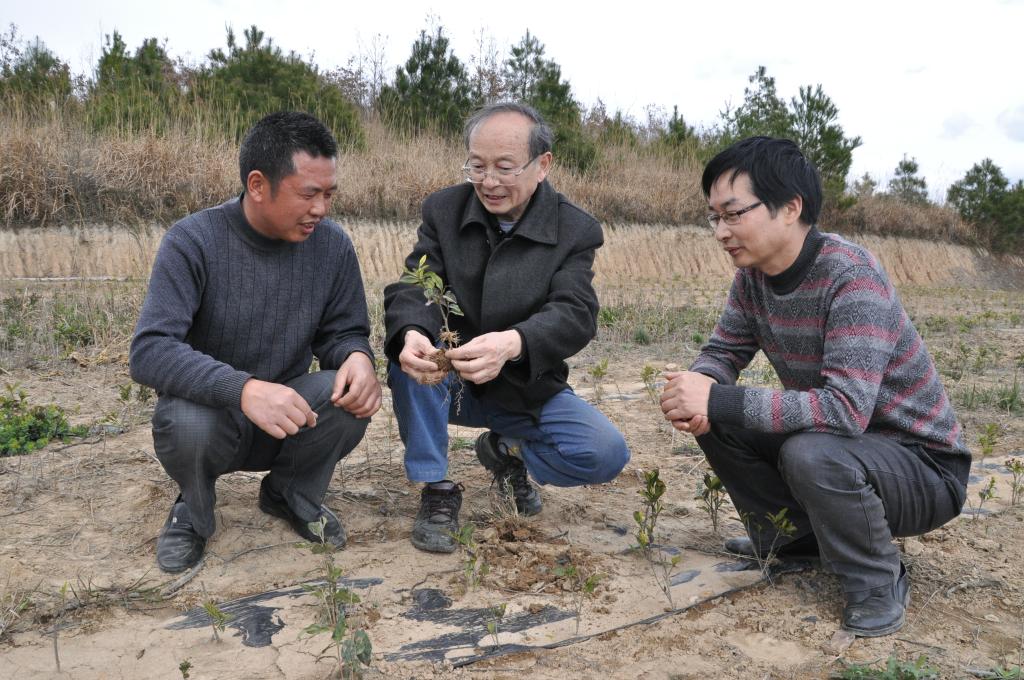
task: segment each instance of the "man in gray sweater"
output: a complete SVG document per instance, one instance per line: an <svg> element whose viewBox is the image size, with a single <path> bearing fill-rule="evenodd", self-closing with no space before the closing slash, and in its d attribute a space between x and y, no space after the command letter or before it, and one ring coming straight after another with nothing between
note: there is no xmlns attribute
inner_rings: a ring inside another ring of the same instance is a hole
<svg viewBox="0 0 1024 680"><path fill-rule="evenodd" d="M702 182L714 236L738 269L717 327L688 372L671 373L661 401L665 416L677 429L693 433L745 523L750 538L726 540L726 548L742 554L768 553L776 545L781 553L818 556L839 577L847 597L841 625L861 637L891 634L902 626L909 597L909 578L892 537L926 533L958 515L964 503L971 457L934 364L882 267L868 250L815 227L822 202L821 183L815 168L790 140L755 137L735 143L707 163ZM781 388L739 385L740 373L760 349L780 376ZM793 525L792 535L786 537L769 517L784 511Z"/></svg>
<svg viewBox="0 0 1024 680"><path fill-rule="evenodd" d="M303 539L318 540L308 523L321 522L325 539L339 548L347 541L343 526L322 502L337 462L357 445L381 402L381 390L375 374L364 290L353 244L338 225L325 217L336 188L336 141L320 121L305 113L285 112L268 115L249 131L240 149L240 174L244 189L240 197L182 219L167 231L156 256L147 294L130 349L132 379L152 387L160 394L152 421L155 455L180 489L157 543L157 564L171 574L197 565L214 530L215 481L223 473L241 470L270 470L260 484L259 509L286 520ZM321 370L308 372L315 356Z"/></svg>

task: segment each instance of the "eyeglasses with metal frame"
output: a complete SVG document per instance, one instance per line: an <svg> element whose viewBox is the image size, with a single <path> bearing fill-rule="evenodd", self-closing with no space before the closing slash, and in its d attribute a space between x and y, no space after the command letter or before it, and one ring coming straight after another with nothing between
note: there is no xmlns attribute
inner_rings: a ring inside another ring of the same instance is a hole
<svg viewBox="0 0 1024 680"><path fill-rule="evenodd" d="M721 213L710 213L706 215L706 219L712 230L716 228L720 220L728 225L734 225L739 223L741 216L746 213L755 209L764 203L759 201L748 206L738 210L732 211L725 211Z"/></svg>
<svg viewBox="0 0 1024 680"><path fill-rule="evenodd" d="M491 170L487 170L483 165L474 165L468 161L462 168L463 175L466 181L475 184L483 183L488 176L494 178L498 183L506 186L515 184L519 176L534 162L541 156L538 155L533 157L523 165L517 168L505 168L497 167Z"/></svg>

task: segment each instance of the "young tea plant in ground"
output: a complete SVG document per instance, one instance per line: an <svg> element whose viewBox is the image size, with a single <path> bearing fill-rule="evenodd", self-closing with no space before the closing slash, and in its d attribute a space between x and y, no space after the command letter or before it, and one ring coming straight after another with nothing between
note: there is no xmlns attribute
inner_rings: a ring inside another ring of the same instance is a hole
<svg viewBox="0 0 1024 680"><path fill-rule="evenodd" d="M658 370L649 364L645 364L642 369L640 376L643 383L645 391L651 401L656 406L660 404L660 398L655 381L658 375Z"/></svg>
<svg viewBox="0 0 1024 680"><path fill-rule="evenodd" d="M68 422L64 411L58 405L30 405L25 391L14 385L7 384L5 395L0 395L0 456L20 455L37 450L56 440L65 441L69 438L85 436L89 429L83 426L72 427Z"/></svg>
<svg viewBox="0 0 1024 680"><path fill-rule="evenodd" d="M1024 460L1016 458L1010 458L1004 464L1011 475L1011 498L1010 502L1011 506L1016 506L1024 495Z"/></svg>
<svg viewBox="0 0 1024 680"><path fill-rule="evenodd" d="M697 488L697 493L694 498L701 501L702 508L708 515L711 520L714 534L719 536L720 516L720 510L726 499L726 490L720 478L716 474L706 472Z"/></svg>
<svg viewBox="0 0 1024 680"><path fill-rule="evenodd" d="M190 673L193 667L192 663L188 660L185 660L179 663L178 668L183 680L190 680L191 677Z"/></svg>
<svg viewBox="0 0 1024 680"><path fill-rule="evenodd" d="M592 367L589 371L590 376L594 379L594 398L596 403L600 404L603 398L603 380L608 374L608 359L604 358Z"/></svg>
<svg viewBox="0 0 1024 680"><path fill-rule="evenodd" d="M344 678L361 678L363 667L371 665L372 645L365 630L359 629L350 632L345 606L360 602L360 597L342 585L342 570L335 564L334 557L335 547L324 538L325 517L316 522L312 522L307 525L321 542L308 545L312 552L323 557L324 580L322 584L316 586L304 584L303 589L315 596L318 602L319 619L304 629L303 633L311 636L323 633L330 633L331 643L321 651L321 656L328 649L334 646L340 675Z"/></svg>
<svg viewBox="0 0 1024 680"><path fill-rule="evenodd" d="M556 576L564 581L572 595L572 599L575 618L575 635L579 635L582 614L586 600L593 597L602 575L594 572L588 572L583 568L578 566L570 553L568 564L554 568L554 572Z"/></svg>
<svg viewBox="0 0 1024 680"><path fill-rule="evenodd" d="M204 595L203 607L210 619L213 636L214 641L220 643L220 638L219 633L224 632L228 622L235 617L221 610L213 599L208 597L204 583L201 583L202 590Z"/></svg>
<svg viewBox="0 0 1024 680"><path fill-rule="evenodd" d="M796 533L796 527L788 517L788 508L782 508L776 513L766 512L765 516L773 532L773 537L767 551L762 553L758 544L759 540L755 542L754 558L758 565L763 577L773 584L771 573L771 566L777 555L780 546L778 542L780 537L790 538ZM741 513L740 518L749 536L760 536L765 529L764 525L747 513Z"/></svg>
<svg viewBox="0 0 1024 680"><path fill-rule="evenodd" d="M474 538L475 524L468 522L461 526L458 532L451 534L454 539L463 549L463 571L465 586L467 591L477 586L490 569L482 557L479 545Z"/></svg>
<svg viewBox="0 0 1024 680"><path fill-rule="evenodd" d="M978 441L981 457L982 464L986 457L991 456L998 441L1001 430L1000 426L996 423L988 423L982 426L982 430L978 437Z"/></svg>
<svg viewBox="0 0 1024 680"><path fill-rule="evenodd" d="M486 624L486 628L492 639L493 643L496 647L500 645L499 635L500 629L499 629L501 620L504 618L507 608L507 603L502 603L488 607L488 619Z"/></svg>
<svg viewBox="0 0 1024 680"><path fill-rule="evenodd" d="M973 511L973 518L976 522L982 513L984 504L988 501L997 498L995 487L997 483L995 477L990 477L989 483L983 488L978 491L979 502L976 511L973 506L968 500L968 504Z"/></svg>
<svg viewBox="0 0 1024 680"><path fill-rule="evenodd" d="M450 328L449 321L450 315L463 316L463 313L453 293L447 288L439 275L430 270L426 262L426 255L422 255L415 269L406 269L400 279L401 282L412 284L422 289L427 305L436 305L440 312L442 320L442 327L439 339L442 345L431 358L441 371L448 372L452 370L451 361L445 356L445 350L459 346L460 340L458 333Z"/></svg>
<svg viewBox="0 0 1024 680"><path fill-rule="evenodd" d="M644 474L644 487L638 491L642 501L642 509L634 512L634 519L637 525L635 533L639 549L647 561L658 584L669 603L670 607L674 608L671 590L671 581L673 573L681 559L681 555L670 555L656 543L655 534L658 519L663 509L662 497L666 490L665 482L661 480L658 468Z"/></svg>

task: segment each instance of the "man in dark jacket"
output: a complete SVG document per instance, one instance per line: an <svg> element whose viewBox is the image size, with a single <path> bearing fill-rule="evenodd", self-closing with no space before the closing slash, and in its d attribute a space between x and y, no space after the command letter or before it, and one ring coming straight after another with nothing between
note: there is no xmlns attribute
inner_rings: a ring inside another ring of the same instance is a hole
<svg viewBox="0 0 1024 680"><path fill-rule="evenodd" d="M390 385L401 436L406 448L405 465L409 480L425 483L411 538L415 547L432 552L452 552L463 488L447 478L448 422L489 429L475 443L479 461L493 474L500 493L509 494L520 514L531 515L541 511L541 499L526 473L542 484L571 486L611 481L630 458L623 436L602 413L578 397L568 386L566 358L580 351L595 336L598 301L592 285L594 254L603 241L600 223L556 192L545 180L552 162L550 129L531 107L507 103L488 106L469 119L464 132L468 158L463 170L467 182L434 193L424 201L417 243L405 263L415 269L422 259L453 293L464 315L448 319L461 344L447 352L457 376L442 372L430 358L440 339L442 320L437 305L426 306L422 289L401 281L385 288L386 338Z"/></svg>
<svg viewBox="0 0 1024 680"><path fill-rule="evenodd" d="M260 483L259 509L286 520L305 540L320 541L307 525L322 522L322 538L340 548L345 542L345 529L323 502L336 463L357 445L382 398L368 341L369 325L361 275L351 239L326 216L335 189L337 144L323 123L302 112L281 112L265 117L248 132L240 151L241 197L184 218L167 231L155 260L147 294L131 346L130 367L133 379L156 389L160 397L152 420L155 455L180 489L157 543L157 565L166 572L179 572L197 565L214 530L215 480L224 473L239 470L270 470ZM308 372L315 355L321 370Z"/></svg>

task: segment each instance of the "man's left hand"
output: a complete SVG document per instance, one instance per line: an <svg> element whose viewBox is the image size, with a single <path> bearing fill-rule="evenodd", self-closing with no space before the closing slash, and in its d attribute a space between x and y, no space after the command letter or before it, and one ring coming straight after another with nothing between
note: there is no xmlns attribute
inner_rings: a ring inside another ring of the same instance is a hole
<svg viewBox="0 0 1024 680"><path fill-rule="evenodd" d="M368 356L361 352L353 351L337 371L331 398L332 403L337 407L342 408L358 418L368 418L380 409L382 398L382 392L373 364Z"/></svg>
<svg viewBox="0 0 1024 680"><path fill-rule="evenodd" d="M518 358L522 351L522 339L516 330L508 330L483 334L456 348L446 351L446 355L452 362L453 367L463 379L476 384L482 384L494 379L507 361Z"/></svg>
<svg viewBox="0 0 1024 680"><path fill-rule="evenodd" d="M708 417L708 406L711 385L715 383L713 379L705 375L689 371L666 373L667 383L661 397L661 408L666 419L672 422L675 427L676 421L690 421L696 416Z"/></svg>

